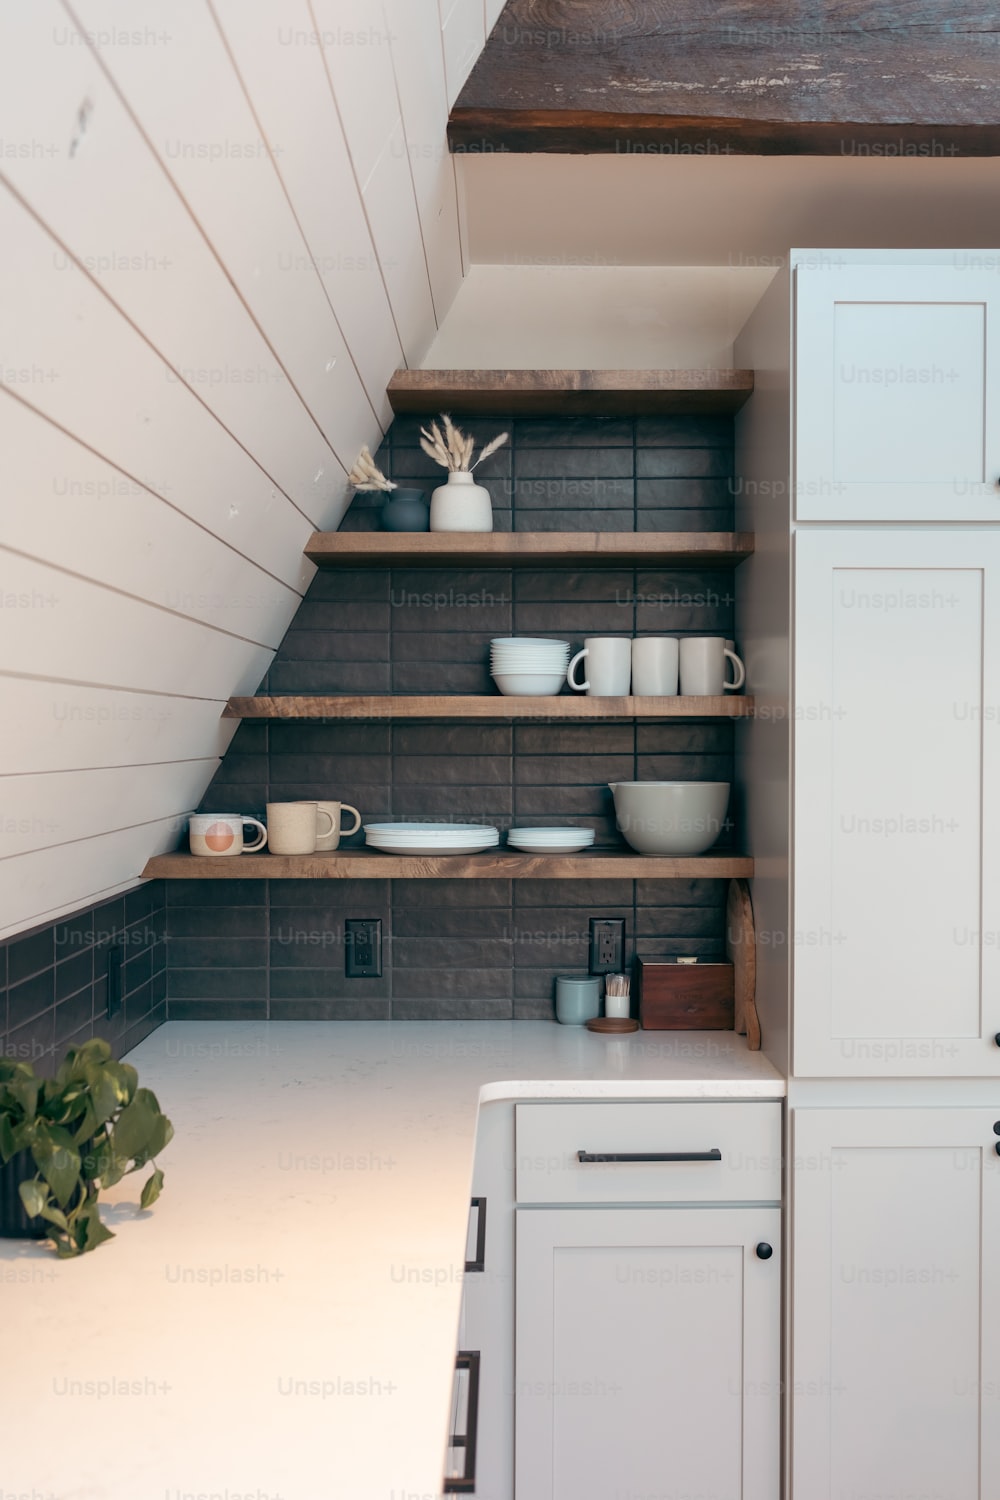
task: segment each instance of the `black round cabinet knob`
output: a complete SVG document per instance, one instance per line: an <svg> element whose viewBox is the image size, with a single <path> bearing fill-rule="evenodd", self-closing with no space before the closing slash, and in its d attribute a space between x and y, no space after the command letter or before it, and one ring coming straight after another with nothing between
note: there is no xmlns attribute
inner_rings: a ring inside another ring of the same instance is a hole
<svg viewBox="0 0 1000 1500"><path fill-rule="evenodd" d="M995 1135L1000 1136L1000 1121L996 1121L993 1127L993 1131Z"/></svg>
<svg viewBox="0 0 1000 1500"><path fill-rule="evenodd" d="M755 1253L760 1260L768 1260L773 1254L773 1250L771 1245L765 1242L761 1242L757 1244Z"/></svg>

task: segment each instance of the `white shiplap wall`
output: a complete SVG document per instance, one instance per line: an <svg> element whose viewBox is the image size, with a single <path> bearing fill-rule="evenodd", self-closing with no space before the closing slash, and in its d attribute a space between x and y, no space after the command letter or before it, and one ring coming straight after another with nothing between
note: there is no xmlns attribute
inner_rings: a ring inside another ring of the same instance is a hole
<svg viewBox="0 0 1000 1500"><path fill-rule="evenodd" d="M174 847L233 733L219 715L229 694L254 692L313 574L301 551L313 527L336 528L349 499L344 476L362 442L375 447L390 418L384 387L396 366L420 364L463 278L455 171L445 143L447 112L503 6L497 0L122 0L4 0L0 27L0 938L133 885L148 855Z"/></svg>

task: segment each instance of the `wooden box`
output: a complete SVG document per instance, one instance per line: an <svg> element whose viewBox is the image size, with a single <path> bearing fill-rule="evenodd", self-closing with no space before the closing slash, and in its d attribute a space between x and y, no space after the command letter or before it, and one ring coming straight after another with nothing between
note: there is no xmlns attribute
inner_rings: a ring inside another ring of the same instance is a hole
<svg viewBox="0 0 1000 1500"><path fill-rule="evenodd" d="M646 1029L734 1029L734 965L729 962L700 962L694 965L637 958L636 963L640 1026Z"/></svg>

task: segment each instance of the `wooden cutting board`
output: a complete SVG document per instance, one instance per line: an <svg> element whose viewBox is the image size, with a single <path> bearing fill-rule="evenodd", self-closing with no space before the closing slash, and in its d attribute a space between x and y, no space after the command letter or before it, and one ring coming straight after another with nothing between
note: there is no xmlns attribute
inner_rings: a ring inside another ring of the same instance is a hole
<svg viewBox="0 0 1000 1500"><path fill-rule="evenodd" d="M734 967L735 1009L735 1032L746 1035L749 1050L759 1050L761 1044L759 1023L755 1003L756 979L756 938L752 907L748 884L744 879L731 879L729 883L726 912L726 952Z"/></svg>

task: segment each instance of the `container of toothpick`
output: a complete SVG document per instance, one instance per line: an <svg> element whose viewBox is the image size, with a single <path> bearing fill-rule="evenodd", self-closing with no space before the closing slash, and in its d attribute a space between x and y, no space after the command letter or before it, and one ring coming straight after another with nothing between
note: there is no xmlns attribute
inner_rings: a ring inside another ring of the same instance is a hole
<svg viewBox="0 0 1000 1500"><path fill-rule="evenodd" d="M623 974L610 974L606 976L604 1010L606 1017L622 1019L630 1017L630 981L628 976Z"/></svg>

